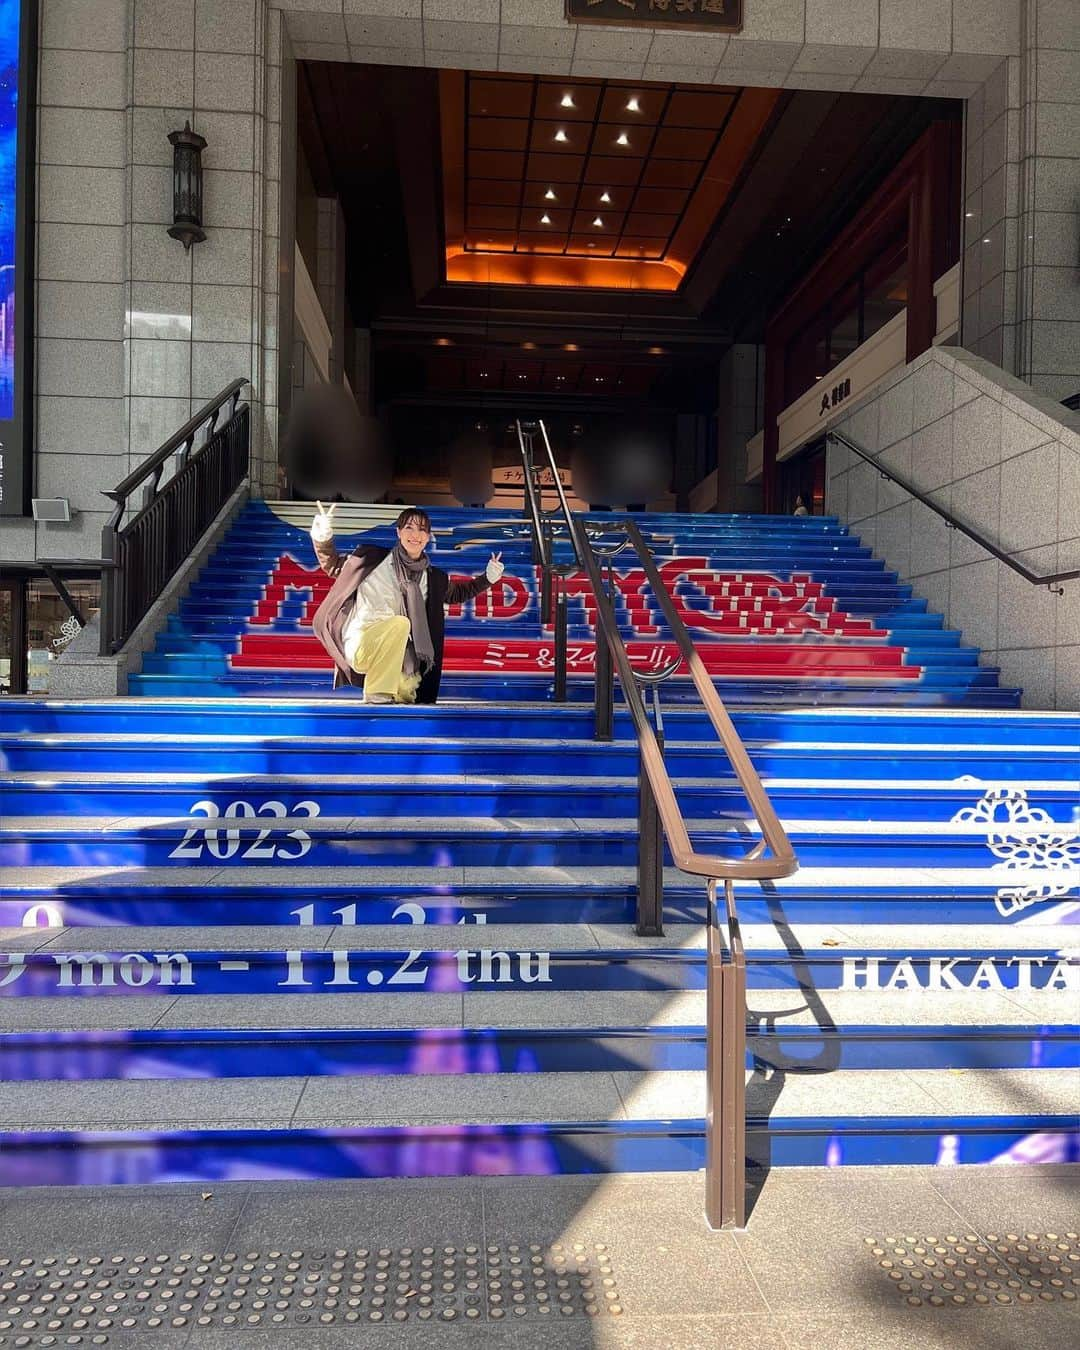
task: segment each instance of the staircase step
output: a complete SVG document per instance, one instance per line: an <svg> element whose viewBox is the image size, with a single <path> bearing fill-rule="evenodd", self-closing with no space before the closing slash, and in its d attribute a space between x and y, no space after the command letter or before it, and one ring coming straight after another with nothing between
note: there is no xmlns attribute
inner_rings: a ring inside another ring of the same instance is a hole
<svg viewBox="0 0 1080 1350"><path fill-rule="evenodd" d="M535 735L545 739L591 739L593 731L592 708L515 699L482 705L441 696L439 704L395 707L392 717L345 694L331 697L258 699L204 698L148 701L143 698L77 701L12 698L5 701L5 734L151 734L156 736L203 730L210 719L217 734L286 737L407 734L421 739L466 731L474 739L521 739ZM1076 714L966 710L881 708L874 707L739 707L732 718L741 737L750 741L781 741L789 748L807 742L816 749L829 742L868 746L942 741L952 746L999 744L1049 745L1071 752L1080 740L1080 718ZM701 706L675 707L664 711L665 728L671 740L716 742L715 732ZM634 735L630 714L620 705L613 716L616 739L632 743Z"/></svg>
<svg viewBox="0 0 1080 1350"><path fill-rule="evenodd" d="M45 773L0 773L0 785L7 815L133 816L144 810L156 816L187 814L196 801L211 800L222 816L272 812L284 800L314 800L322 815L399 815L405 818L448 814L525 817L585 813L627 817L637 809L637 779L596 777L579 784L560 777L478 776L462 780L451 775L413 775L390 777L256 775ZM928 819L948 821L995 786L987 781L959 786L944 780L909 780L883 786L875 780L767 779L762 783L782 819L822 815L851 821ZM673 782L681 810L687 817L706 818L751 813L742 788L711 779L678 779ZM1077 789L1057 783L1012 783L1013 791L1023 791L1027 804L1062 823L1071 821L1076 807Z"/></svg>
<svg viewBox="0 0 1080 1350"><path fill-rule="evenodd" d="M0 821L0 866L69 866L88 862L119 867L176 866L212 859L232 868L267 859L291 864L306 858L308 866L353 866L435 867L632 865L637 859L638 819L549 817L525 819L480 817L332 817L313 814L266 816L264 824L245 816L223 821L197 813L187 818L27 816ZM864 821L790 818L783 823L793 846L805 866L901 865L914 859L924 866L959 867L992 863L986 822L914 820ZM695 849L722 858L740 858L761 838L757 824L739 818L687 819L686 825ZM1067 867L1066 854L1077 835L1074 826L1031 821L1022 827L1034 851L1061 856L1058 866Z"/></svg>

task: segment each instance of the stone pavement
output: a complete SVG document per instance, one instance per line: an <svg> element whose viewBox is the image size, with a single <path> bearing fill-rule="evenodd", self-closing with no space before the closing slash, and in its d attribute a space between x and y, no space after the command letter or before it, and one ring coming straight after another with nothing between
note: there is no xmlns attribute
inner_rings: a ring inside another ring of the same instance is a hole
<svg viewBox="0 0 1080 1350"><path fill-rule="evenodd" d="M726 1350L821 1350L1036 1350L1080 1344L1080 1166L978 1168L782 1169L764 1177L745 1233L710 1233L703 1222L701 1174L389 1181L16 1189L0 1192L0 1346L204 1347L208 1350L308 1350L535 1347L551 1350Z"/></svg>

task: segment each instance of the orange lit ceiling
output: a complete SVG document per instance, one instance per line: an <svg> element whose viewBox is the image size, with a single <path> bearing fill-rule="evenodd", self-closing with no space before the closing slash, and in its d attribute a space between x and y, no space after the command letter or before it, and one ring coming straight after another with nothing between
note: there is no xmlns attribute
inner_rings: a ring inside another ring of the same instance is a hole
<svg viewBox="0 0 1080 1350"><path fill-rule="evenodd" d="M696 257L776 103L780 91L443 71L439 74L447 281L486 284L676 291Z"/></svg>

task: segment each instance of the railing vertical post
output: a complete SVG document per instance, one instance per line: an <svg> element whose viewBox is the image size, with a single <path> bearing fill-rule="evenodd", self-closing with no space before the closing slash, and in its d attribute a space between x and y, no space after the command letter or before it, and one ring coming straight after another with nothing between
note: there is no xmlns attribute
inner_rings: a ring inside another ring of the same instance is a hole
<svg viewBox="0 0 1080 1350"><path fill-rule="evenodd" d="M732 880L724 881L731 946L727 961L721 943L717 918L716 881L710 881L707 926L706 1084L707 1088L706 1141L706 1218L712 1229L745 1227L746 1207L746 1123L745 1119L746 997L745 965L737 921L733 925Z"/></svg>
<svg viewBox="0 0 1080 1350"><path fill-rule="evenodd" d="M567 597L562 578L555 572L554 577L555 594L554 647L555 675L554 680L554 701L565 702L567 698Z"/></svg>
<svg viewBox="0 0 1080 1350"><path fill-rule="evenodd" d="M639 800L638 877L636 920L636 931L639 936L663 936L663 841L660 817L651 783L639 748L638 764Z"/></svg>
<svg viewBox="0 0 1080 1350"><path fill-rule="evenodd" d="M599 606L594 633L595 667L595 694L594 739L602 741L611 741L613 736L614 692L614 672L612 656L599 617ZM601 572L601 588L610 596L611 589L610 582L611 566L608 562L606 580Z"/></svg>
<svg viewBox="0 0 1080 1350"><path fill-rule="evenodd" d="M546 627L554 621L552 602L552 574L550 568L541 565L540 592L540 613L542 626Z"/></svg>

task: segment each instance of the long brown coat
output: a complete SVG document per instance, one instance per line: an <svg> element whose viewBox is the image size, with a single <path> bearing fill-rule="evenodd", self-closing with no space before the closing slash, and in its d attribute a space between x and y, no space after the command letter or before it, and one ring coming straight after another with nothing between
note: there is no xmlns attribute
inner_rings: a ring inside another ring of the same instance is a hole
<svg viewBox="0 0 1080 1350"><path fill-rule="evenodd" d="M388 555L391 550L375 545L363 545L348 555L342 555L331 541L313 541L320 568L336 580L317 610L312 623L313 630L335 663L334 688L346 683L361 686L364 678L352 670L344 651L343 642L344 629L354 610L357 591L362 582ZM438 697L445 639L445 606L462 603L475 597L491 585L485 574L461 581L452 581L446 572L431 564L427 570L428 588L426 608L435 657L434 666L423 675L417 693L417 703L434 703Z"/></svg>

